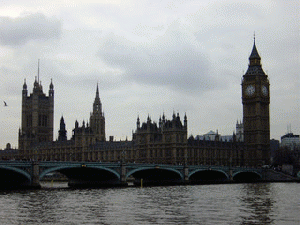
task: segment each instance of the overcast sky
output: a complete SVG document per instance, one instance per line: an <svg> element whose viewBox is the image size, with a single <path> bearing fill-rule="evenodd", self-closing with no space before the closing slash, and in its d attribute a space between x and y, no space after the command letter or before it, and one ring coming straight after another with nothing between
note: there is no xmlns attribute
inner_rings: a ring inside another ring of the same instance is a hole
<svg viewBox="0 0 300 225"><path fill-rule="evenodd" d="M221 135L233 134L237 120L242 120L241 79L248 66L248 59L253 46L253 35L255 31L257 48L262 60L263 69L269 75L271 100L270 107L271 138L278 139L287 132L287 127L291 124L292 133L300 134L300 118L299 44L299 0L263 0L226 1L198 0L150 0L87 0L83 1L71 0L34 1L30 0L0 1L0 99L7 102L7 107L1 105L0 130L0 148L4 148L7 142L18 148L18 130L21 125L21 95L24 78L31 93L37 71L38 59L40 59L40 80L47 95L52 78L55 92L55 110L54 139L58 136L60 116L64 115L69 137L77 119L81 126L83 119L88 122L98 82L101 101L106 120L106 137L112 135L118 140L132 137L132 132L136 127L137 115L143 123L149 115L154 122L164 113L168 119L172 118L173 111L180 114L182 120L185 112L188 118L188 135L196 135L218 130Z"/></svg>

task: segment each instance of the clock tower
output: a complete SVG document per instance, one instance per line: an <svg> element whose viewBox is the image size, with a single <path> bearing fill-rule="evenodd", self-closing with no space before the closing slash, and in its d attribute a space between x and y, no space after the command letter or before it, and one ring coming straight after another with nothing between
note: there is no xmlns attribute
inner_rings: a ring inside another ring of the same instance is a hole
<svg viewBox="0 0 300 225"><path fill-rule="evenodd" d="M243 75L242 82L242 96L243 112L244 134L245 151L244 152L244 166L258 166L270 163L270 119L269 112L270 96L268 76L264 72L261 65L261 59L256 48L255 38L252 52L249 58L249 64L247 72Z"/></svg>

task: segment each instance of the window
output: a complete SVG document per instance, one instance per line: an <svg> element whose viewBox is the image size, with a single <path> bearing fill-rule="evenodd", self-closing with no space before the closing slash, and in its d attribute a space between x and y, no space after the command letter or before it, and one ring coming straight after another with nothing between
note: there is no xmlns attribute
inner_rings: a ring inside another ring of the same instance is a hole
<svg viewBox="0 0 300 225"><path fill-rule="evenodd" d="M32 125L32 115L27 115L26 119L27 127L31 127Z"/></svg>
<svg viewBox="0 0 300 225"><path fill-rule="evenodd" d="M44 115L39 115L38 120L38 125L43 127L47 127L48 125L48 116Z"/></svg>

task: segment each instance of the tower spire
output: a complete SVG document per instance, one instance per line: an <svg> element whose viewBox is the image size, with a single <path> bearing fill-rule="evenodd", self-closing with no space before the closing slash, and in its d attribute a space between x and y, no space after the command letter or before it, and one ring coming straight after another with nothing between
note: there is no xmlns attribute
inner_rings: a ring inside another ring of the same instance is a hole
<svg viewBox="0 0 300 225"><path fill-rule="evenodd" d="M260 60L261 59L258 53L256 46L255 39L255 34L254 37L254 42L251 54L249 58L249 60L254 59L259 59Z"/></svg>
<svg viewBox="0 0 300 225"><path fill-rule="evenodd" d="M105 119L104 114L102 111L102 106L99 95L99 89L98 84L97 82L95 101L94 99L93 107L93 111L90 116L90 127L91 131L94 136L94 141L105 141Z"/></svg>
<svg viewBox="0 0 300 225"><path fill-rule="evenodd" d="M96 94L93 106L93 111L96 112L100 112L101 114L102 109L101 100L100 102L99 91L98 84L97 82Z"/></svg>
<svg viewBox="0 0 300 225"><path fill-rule="evenodd" d="M99 91L98 84L97 82L96 94L96 98L99 99L100 99L99 95Z"/></svg>
<svg viewBox="0 0 300 225"><path fill-rule="evenodd" d="M255 39L255 35L254 33L254 38L252 51L249 57L249 64L248 69L245 75L265 75L265 74L262 68L261 63L261 58L257 50L256 45Z"/></svg>
<svg viewBox="0 0 300 225"><path fill-rule="evenodd" d="M24 79L23 90L27 90L26 78Z"/></svg>

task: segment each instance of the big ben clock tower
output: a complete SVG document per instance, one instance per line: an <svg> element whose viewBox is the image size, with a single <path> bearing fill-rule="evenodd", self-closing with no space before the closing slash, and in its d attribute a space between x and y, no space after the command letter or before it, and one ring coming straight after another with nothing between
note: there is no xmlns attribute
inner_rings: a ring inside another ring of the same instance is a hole
<svg viewBox="0 0 300 225"><path fill-rule="evenodd" d="M242 96L243 112L244 134L245 151L244 152L244 164L247 166L257 166L270 163L270 119L269 112L270 96L268 76L264 72L261 65L261 59L256 48L255 38L252 52L249 58L249 64L247 72L243 75L242 84Z"/></svg>

